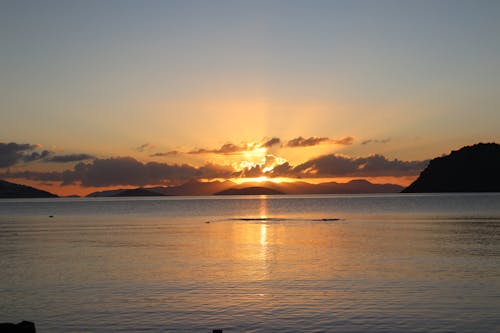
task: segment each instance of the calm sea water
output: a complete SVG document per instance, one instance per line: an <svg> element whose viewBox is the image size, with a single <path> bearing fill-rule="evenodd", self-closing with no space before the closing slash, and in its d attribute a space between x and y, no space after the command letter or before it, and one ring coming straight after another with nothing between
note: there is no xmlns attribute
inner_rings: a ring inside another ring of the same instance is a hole
<svg viewBox="0 0 500 333"><path fill-rule="evenodd" d="M500 194L446 194L410 195L389 195L160 198L1 200L0 205L0 322L34 321L39 332L209 332L217 328L232 332L500 332Z"/></svg>

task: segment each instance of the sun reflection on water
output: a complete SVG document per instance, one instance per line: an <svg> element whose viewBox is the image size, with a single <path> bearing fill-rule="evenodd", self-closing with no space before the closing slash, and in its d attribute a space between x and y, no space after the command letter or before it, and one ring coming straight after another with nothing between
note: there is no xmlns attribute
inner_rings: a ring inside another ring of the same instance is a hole
<svg viewBox="0 0 500 333"><path fill-rule="evenodd" d="M260 198L260 211L259 213L260 219L267 219L267 196L265 195L261 195Z"/></svg>

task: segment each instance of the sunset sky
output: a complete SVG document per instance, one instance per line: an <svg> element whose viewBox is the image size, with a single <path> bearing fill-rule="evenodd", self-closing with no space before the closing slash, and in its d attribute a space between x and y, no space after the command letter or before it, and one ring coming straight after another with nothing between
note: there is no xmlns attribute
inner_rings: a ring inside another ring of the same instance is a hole
<svg viewBox="0 0 500 333"><path fill-rule="evenodd" d="M97 189L178 184L191 179L233 179L262 177L316 181L358 178L408 185L432 158L475 142L500 142L500 1L492 1L68 1L0 1L0 177L62 194L86 194Z"/></svg>

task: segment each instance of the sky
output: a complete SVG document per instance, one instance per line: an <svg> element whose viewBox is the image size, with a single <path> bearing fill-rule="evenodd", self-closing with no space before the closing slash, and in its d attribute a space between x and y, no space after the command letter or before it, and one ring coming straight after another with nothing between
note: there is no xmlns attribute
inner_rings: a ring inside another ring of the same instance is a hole
<svg viewBox="0 0 500 333"><path fill-rule="evenodd" d="M4 1L0 2L0 177L45 188L59 194L84 194L100 188L178 184L190 179L236 179L261 177L318 180L346 180L357 178L408 185L432 158L476 142L500 142L500 2L496 1L216 1Z"/></svg>

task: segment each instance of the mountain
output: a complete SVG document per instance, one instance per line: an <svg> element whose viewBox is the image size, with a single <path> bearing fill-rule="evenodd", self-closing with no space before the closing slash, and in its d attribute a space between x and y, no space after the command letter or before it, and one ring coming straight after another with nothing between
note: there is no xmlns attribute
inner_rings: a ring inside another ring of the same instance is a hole
<svg viewBox="0 0 500 333"><path fill-rule="evenodd" d="M230 181L226 181L200 182L195 180L191 180L181 185L165 187L166 186L161 186L146 188L142 188L159 194L157 195L172 196L189 196L194 195L199 196L212 195L215 193L229 188L236 184ZM95 192L88 194L87 197L108 197L119 196L120 193L126 191L126 189L113 189L115 190L110 190Z"/></svg>
<svg viewBox="0 0 500 333"><path fill-rule="evenodd" d="M131 197L150 196L164 196L166 195L151 190L149 189L141 188L138 188L134 189L127 189L119 192L111 196L116 197Z"/></svg>
<svg viewBox="0 0 500 333"><path fill-rule="evenodd" d="M215 193L215 195L275 195L284 194L284 193L277 190L265 187L257 186L254 187L234 188L233 188L228 189Z"/></svg>
<svg viewBox="0 0 500 333"><path fill-rule="evenodd" d="M49 192L41 190L28 186L18 184L5 181L0 179L0 198L49 198L58 197L58 196Z"/></svg>
<svg viewBox="0 0 500 333"><path fill-rule="evenodd" d="M165 195L188 196L194 195L201 196L213 195L213 194L232 187L236 184L228 180L224 181L200 182L195 180L191 180L179 186L161 187L153 187L148 189Z"/></svg>
<svg viewBox="0 0 500 333"><path fill-rule="evenodd" d="M239 184L229 181L200 182L193 180L178 186L142 188L144 190L155 192L161 195L190 196L194 195L203 196L218 194L226 190L247 190L239 192L242 194L247 194L243 192L255 191L259 194L291 194L343 194L366 193L398 193L402 191L403 187L393 184L374 184L362 179L358 179L345 183L330 182L318 184L313 184L301 181L295 182L286 182L276 183L271 181L261 182L247 182ZM126 189L111 190L91 193L86 197L107 197L120 196ZM277 191L274 193L261 193L266 190L248 190L248 188L264 188L269 190Z"/></svg>
<svg viewBox="0 0 500 333"><path fill-rule="evenodd" d="M481 143L464 147L447 155L432 159L426 169L423 170L417 180L416 180L402 192L408 193L431 192L500 192L500 145L495 143Z"/></svg>
<svg viewBox="0 0 500 333"><path fill-rule="evenodd" d="M240 184L237 188L258 186L273 189L281 192L285 194L344 194L367 193L397 193L402 191L404 187L393 184L375 184L363 179L358 179L345 183L329 182L317 184L313 184L301 181L297 182L286 182L276 183L271 181L258 183L254 182Z"/></svg>
<svg viewBox="0 0 500 333"><path fill-rule="evenodd" d="M125 190L126 189L116 189L112 190L109 190L94 192L87 195L86 197L112 197Z"/></svg>

